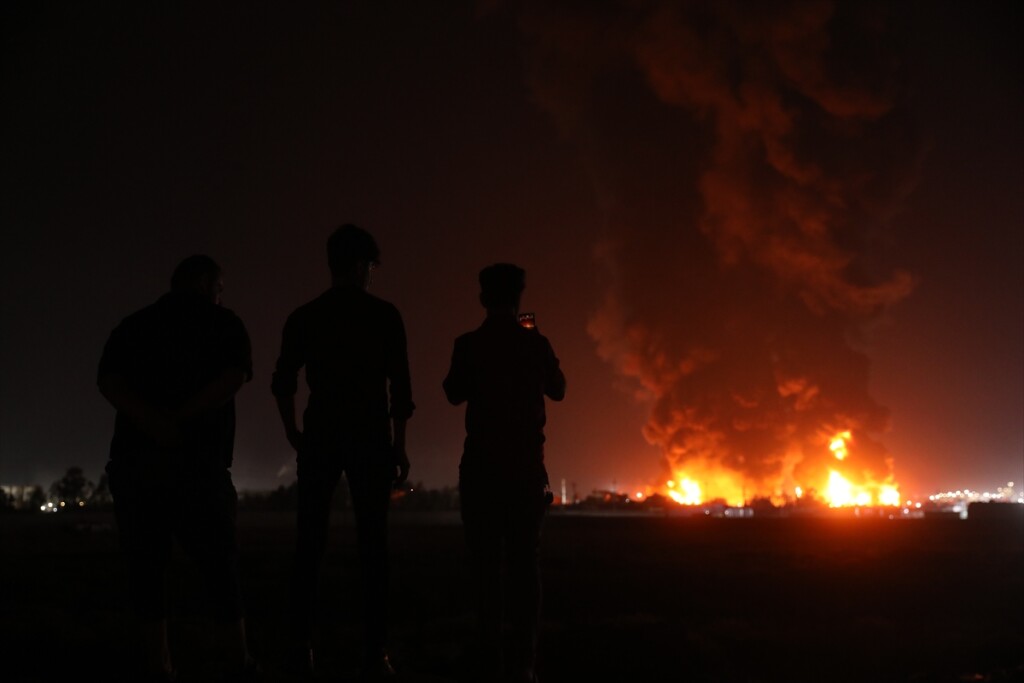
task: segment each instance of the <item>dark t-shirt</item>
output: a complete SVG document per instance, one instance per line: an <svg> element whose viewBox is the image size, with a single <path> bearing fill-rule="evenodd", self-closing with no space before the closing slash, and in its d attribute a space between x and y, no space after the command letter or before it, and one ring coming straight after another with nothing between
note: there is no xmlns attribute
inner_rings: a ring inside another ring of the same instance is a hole
<svg viewBox="0 0 1024 683"><path fill-rule="evenodd" d="M153 304L125 318L109 336L99 366L99 375L117 375L124 379L130 389L151 405L173 411L228 369L241 370L249 380L252 375L251 343L243 323L233 312L194 294L170 292ZM112 461L145 461L147 455L160 454L168 456L184 469L226 468L231 466L235 426L234 399L219 408L194 416L180 425L182 435L181 444L171 449L158 446L122 413L117 414L110 454Z"/></svg>
<svg viewBox="0 0 1024 683"><path fill-rule="evenodd" d="M462 469L470 468L510 480L519 479L532 480L543 476L543 431L546 421L545 396L559 401L564 397L565 379L549 340L535 330L524 329L513 320L487 318L479 329L456 338L450 370L443 384L447 399L456 406L466 400L466 435Z"/></svg>
<svg viewBox="0 0 1024 683"><path fill-rule="evenodd" d="M299 370L304 366L310 393L303 423L304 437L326 446L385 446L391 443L391 418L408 419L414 411L408 362L406 336L401 316L395 307L357 287L339 286L329 290L290 314L283 331L281 350L273 377L272 390L275 396L290 396L296 394Z"/></svg>

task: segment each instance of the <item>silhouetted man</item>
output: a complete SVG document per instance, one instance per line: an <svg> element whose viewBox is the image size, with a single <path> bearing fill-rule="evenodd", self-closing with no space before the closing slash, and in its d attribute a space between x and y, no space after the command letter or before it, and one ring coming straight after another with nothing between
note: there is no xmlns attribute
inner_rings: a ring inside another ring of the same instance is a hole
<svg viewBox="0 0 1024 683"><path fill-rule="evenodd" d="M173 273L170 292L151 305L124 319L108 338L99 366L98 388L117 411L107 471L122 548L129 562L133 601L140 621L148 674L152 680L176 680L167 638L167 609L164 582L174 538L197 563L208 584L217 619L224 625L228 664L238 679L254 678L259 669L248 655L237 564L238 558L235 529L237 496L230 475L235 426L234 395L252 375L251 346L245 327L238 317L219 304L223 283L220 268L209 256L197 255L183 260Z"/></svg>
<svg viewBox="0 0 1024 683"><path fill-rule="evenodd" d="M565 379L549 341L533 327L529 329L518 322L520 298L525 285L525 272L513 264L495 264L480 271L480 300L488 313L481 327L456 339L450 369L443 385L447 398L454 406L466 402L466 436L459 477L461 513L476 580L481 647L478 656L480 668L474 680L495 680L504 668L513 681L535 682L534 670L541 598L541 583L538 561L541 526L546 507L548 479L544 464L545 396L559 402L565 395ZM503 612L509 629L508 648L503 654L502 633ZM506 591L502 591L502 567L506 570Z"/></svg>
<svg viewBox="0 0 1024 683"><path fill-rule="evenodd" d="M406 422L413 412L405 333L401 315L393 305L367 293L373 270L378 265L379 249L372 235L354 225L344 225L331 235L326 246L333 287L292 313L286 322L272 387L288 440L297 452L298 499L297 548L291 586L292 667L305 676L313 675L312 622L319 566L326 548L331 497L344 471L353 503L363 585L365 640L364 672L372 679L394 676L386 651L388 596L387 518L392 485L405 481L410 466L406 453ZM301 432L297 425L294 398L299 370L304 366L310 392Z"/></svg>

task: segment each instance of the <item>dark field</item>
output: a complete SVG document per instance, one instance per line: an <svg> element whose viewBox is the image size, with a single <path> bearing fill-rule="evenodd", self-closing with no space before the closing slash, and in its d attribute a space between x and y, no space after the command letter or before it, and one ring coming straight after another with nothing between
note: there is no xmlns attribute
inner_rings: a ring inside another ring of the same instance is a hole
<svg viewBox="0 0 1024 683"><path fill-rule="evenodd" d="M870 682L1020 681L1024 672L1024 529L1017 523L979 520L745 519L552 516L545 527L543 558L545 603L540 670L541 681ZM131 680L133 632L111 518L101 513L1 516L0 681ZM405 681L443 681L455 678L462 646L473 629L460 527L452 515L410 515L393 517L393 660ZM242 566L251 643L273 681L281 680L285 575L292 555L291 514L243 512L241 520ZM338 514L322 582L323 606L317 646L325 681L350 680L359 650L352 518ZM172 634L183 682L216 680L216 657L204 616L201 586L191 566L179 553L171 584L174 607Z"/></svg>

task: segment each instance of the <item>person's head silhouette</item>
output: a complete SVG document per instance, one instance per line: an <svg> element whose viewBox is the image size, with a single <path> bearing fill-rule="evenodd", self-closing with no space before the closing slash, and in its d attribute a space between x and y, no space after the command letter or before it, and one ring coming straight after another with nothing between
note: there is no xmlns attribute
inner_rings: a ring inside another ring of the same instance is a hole
<svg viewBox="0 0 1024 683"><path fill-rule="evenodd" d="M179 263L172 274L171 283L171 291L198 294L216 304L220 305L223 288L222 269L210 256L199 254L187 257Z"/></svg>
<svg viewBox="0 0 1024 683"><path fill-rule="evenodd" d="M364 289L369 287L371 280L371 272L379 263L380 251L374 238L366 231L352 224L344 224L333 232L327 242L328 263L334 284L353 284Z"/></svg>
<svg viewBox="0 0 1024 683"><path fill-rule="evenodd" d="M489 266L480 271L479 276L480 290L480 303L491 313L504 312L518 313L521 295L525 287L525 271L516 265L507 263L498 263Z"/></svg>

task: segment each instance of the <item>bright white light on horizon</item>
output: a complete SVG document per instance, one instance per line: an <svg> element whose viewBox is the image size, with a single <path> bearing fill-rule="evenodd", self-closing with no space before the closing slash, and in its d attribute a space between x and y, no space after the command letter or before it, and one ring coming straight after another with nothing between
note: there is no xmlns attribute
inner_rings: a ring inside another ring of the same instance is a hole
<svg viewBox="0 0 1024 683"><path fill-rule="evenodd" d="M1024 503L1024 497L1014 491L1014 482L1010 481L1004 486L997 487L996 492L987 491L981 492L967 488L947 491L930 495L927 499L933 503L944 504L982 502Z"/></svg>

